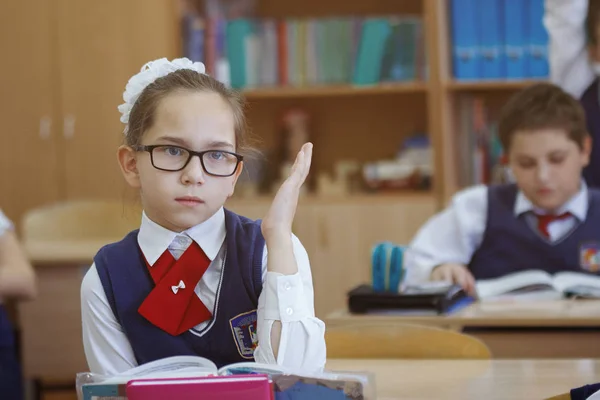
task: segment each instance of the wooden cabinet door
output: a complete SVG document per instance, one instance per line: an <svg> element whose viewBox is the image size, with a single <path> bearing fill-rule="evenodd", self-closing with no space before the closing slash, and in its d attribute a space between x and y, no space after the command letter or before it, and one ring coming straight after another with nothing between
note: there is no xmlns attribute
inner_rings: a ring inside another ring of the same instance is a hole
<svg viewBox="0 0 600 400"><path fill-rule="evenodd" d="M315 292L315 311L320 318L325 318L330 312L347 307L347 292L361 283L371 283L371 252L374 244L381 241L389 241L399 244L408 244L419 228L435 211L435 202L433 196L415 196L396 201L385 199L364 200L357 202L326 202L308 205L300 209L295 222L296 227L295 231L307 250L310 258Z"/></svg>
<svg viewBox="0 0 600 400"><path fill-rule="evenodd" d="M53 93L55 66L52 60L53 49L50 12L53 2L41 1L2 0L0 4L0 51L2 55L0 79L0 120L2 124L0 128L0 207L17 224L26 210L58 200L60 193L57 159L56 122L53 118Z"/></svg>
<svg viewBox="0 0 600 400"><path fill-rule="evenodd" d="M123 128L117 106L122 103L122 94L129 78L139 70L143 64L154 58L173 57L176 47L177 21L173 12L167 12L175 6L170 1L123 1L119 0L85 1L59 0L57 4L58 38L65 164L66 198L123 198L125 184L118 167L116 152L123 139Z"/></svg>
<svg viewBox="0 0 600 400"><path fill-rule="evenodd" d="M332 203L316 204L311 207L312 213L303 219L303 224L310 224L310 227L298 226L299 236L307 239L305 243L310 258L315 294L315 311L318 317L323 318L332 311L344 307L346 303L346 294L348 290L357 284L364 281L368 274L368 264L359 259L361 244L357 219L358 205L343 202L339 203L333 202ZM307 234L306 229L311 229L312 234Z"/></svg>

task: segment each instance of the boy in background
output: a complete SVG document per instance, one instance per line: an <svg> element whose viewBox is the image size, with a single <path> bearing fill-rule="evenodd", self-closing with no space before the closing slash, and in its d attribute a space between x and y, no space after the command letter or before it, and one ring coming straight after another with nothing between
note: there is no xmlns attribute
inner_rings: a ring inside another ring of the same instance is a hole
<svg viewBox="0 0 600 400"><path fill-rule="evenodd" d="M573 97L558 87L548 83L541 83L526 88L512 97L503 108L499 122L499 136L516 183L491 186L480 185L457 192L448 208L431 218L418 232L407 251L406 264L412 280L450 281L458 284L474 295L476 280L490 279L529 269L540 269L552 273L570 271L594 273L600 266L582 262L581 252L600 248L600 190L589 189L582 177L582 170L589 162L591 144L582 107Z"/></svg>

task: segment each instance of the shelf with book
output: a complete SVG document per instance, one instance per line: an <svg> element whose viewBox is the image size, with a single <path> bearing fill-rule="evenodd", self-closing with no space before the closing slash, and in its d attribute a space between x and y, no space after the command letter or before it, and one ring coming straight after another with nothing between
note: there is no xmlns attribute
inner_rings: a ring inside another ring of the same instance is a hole
<svg viewBox="0 0 600 400"><path fill-rule="evenodd" d="M548 37L543 24L543 0L512 1L492 0L484 2L477 0L444 0L437 2L436 15L439 26L434 41L440 57L438 78L441 89L439 104L436 116L442 123L437 126L438 140L436 150L441 150L443 154L439 163L443 168L436 170L443 174L441 201L445 204L456 191L473 184L490 183L497 180L505 172L497 165L500 149L495 133L496 126L501 108L512 95L530 85L548 80L549 74L548 51ZM508 20L511 29L505 29Z"/></svg>
<svg viewBox="0 0 600 400"><path fill-rule="evenodd" d="M327 97L352 96L367 96L406 93L423 93L427 91L429 85L425 82L416 81L414 82L394 83L365 86L348 85L324 85L299 87L289 86L282 86L264 87L248 89L243 89L242 92L246 99L251 100L267 99L290 98Z"/></svg>
<svg viewBox="0 0 600 400"><path fill-rule="evenodd" d="M408 140L415 144L414 136L429 139L428 100L432 91L428 80L430 71L425 42L424 7L423 2L387 0L358 3L337 1L308 0L302 4L269 0L207 0L182 17L183 51L190 59L196 57L207 65L207 70L242 93L248 103L248 123L258 142L263 155L259 169L268 182L260 184L260 193L271 195L284 173L288 137L296 128L291 126L289 115L303 115L303 140L310 140L316 145L308 188L318 195L328 177L337 174L341 164L365 165L396 160Z"/></svg>

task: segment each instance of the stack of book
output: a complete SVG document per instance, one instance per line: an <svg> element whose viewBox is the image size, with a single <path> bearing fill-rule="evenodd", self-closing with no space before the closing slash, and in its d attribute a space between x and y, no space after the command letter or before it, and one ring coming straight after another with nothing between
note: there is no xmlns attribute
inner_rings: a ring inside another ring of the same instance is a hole
<svg viewBox="0 0 600 400"><path fill-rule="evenodd" d="M108 377L90 373L81 373L77 375L77 383L78 399L83 400L147 400L173 398L181 400L204 399L234 400L243 398L247 400L301 400L305 399L340 400L366 400L375 398L374 376L367 373L345 373L331 372L309 373L301 371L291 371L278 366L247 362L229 365L218 369L216 365L206 358L193 356L176 356L148 363L132 369L120 375Z"/></svg>
<svg viewBox="0 0 600 400"><path fill-rule="evenodd" d="M395 16L367 18L359 17L348 17L317 19L287 19L283 20L244 18L229 19L205 17L188 13L183 18L184 53L187 58L205 63L208 73L217 79L239 89L269 86L299 86L334 84L370 85L385 83L425 80L427 76L422 22L419 17Z"/></svg>

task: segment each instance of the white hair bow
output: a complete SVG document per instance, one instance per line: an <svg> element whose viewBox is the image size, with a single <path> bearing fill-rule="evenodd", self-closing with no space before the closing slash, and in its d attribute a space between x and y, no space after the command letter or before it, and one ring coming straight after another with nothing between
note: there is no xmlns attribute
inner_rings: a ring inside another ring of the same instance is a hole
<svg viewBox="0 0 600 400"><path fill-rule="evenodd" d="M179 284L175 286L171 286L171 288L174 294L177 294L180 288L181 289L185 289L186 286L185 285L183 281L184 280L180 280Z"/></svg>
<svg viewBox="0 0 600 400"><path fill-rule="evenodd" d="M143 90L150 84L159 78L181 69L189 69L204 74L205 70L204 64L200 62L193 62L187 58L180 58L170 61L164 57L147 63L141 68L140 72L130 78L126 86L123 96L124 103L118 106L118 109L122 114L120 119L126 126L124 130L124 134L128 134L128 127L130 112Z"/></svg>

